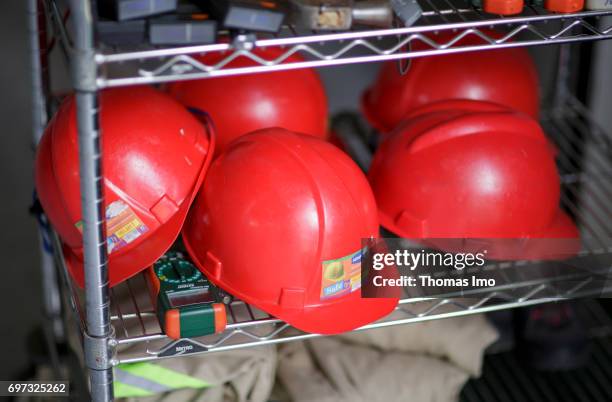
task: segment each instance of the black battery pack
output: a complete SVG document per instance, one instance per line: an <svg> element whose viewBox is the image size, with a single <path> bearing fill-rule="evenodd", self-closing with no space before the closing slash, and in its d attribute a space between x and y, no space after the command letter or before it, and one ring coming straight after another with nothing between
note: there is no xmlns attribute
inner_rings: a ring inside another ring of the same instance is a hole
<svg viewBox="0 0 612 402"><path fill-rule="evenodd" d="M118 21L123 21L131 19L143 18L169 12L175 11L177 7L177 0L98 0L98 13L101 17Z"/></svg>
<svg viewBox="0 0 612 402"><path fill-rule="evenodd" d="M149 42L154 45L180 45L203 44L214 43L216 39L217 27L216 21L208 19L207 14L189 14L185 15L169 15L150 19L148 31Z"/></svg>
<svg viewBox="0 0 612 402"><path fill-rule="evenodd" d="M274 33L279 31L285 19L287 12L286 2L267 0L258 1L256 0L211 0L204 3L208 3L210 11L215 17L225 28L261 32L270 32Z"/></svg>
<svg viewBox="0 0 612 402"><path fill-rule="evenodd" d="M146 42L146 20L114 21L105 19L96 21L96 29L98 41L107 45L112 46L139 45Z"/></svg>

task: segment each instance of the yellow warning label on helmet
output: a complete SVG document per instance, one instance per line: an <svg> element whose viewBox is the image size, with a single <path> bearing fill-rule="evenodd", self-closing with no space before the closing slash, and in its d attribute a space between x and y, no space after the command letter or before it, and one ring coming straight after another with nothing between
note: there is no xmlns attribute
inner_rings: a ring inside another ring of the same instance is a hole
<svg viewBox="0 0 612 402"><path fill-rule="evenodd" d="M135 240L148 231L148 228L135 213L130 206L121 200L115 200L106 207L106 215L105 213L107 232L107 245L109 254L120 249ZM82 221L78 221L75 225L79 231L82 231L83 225Z"/></svg>

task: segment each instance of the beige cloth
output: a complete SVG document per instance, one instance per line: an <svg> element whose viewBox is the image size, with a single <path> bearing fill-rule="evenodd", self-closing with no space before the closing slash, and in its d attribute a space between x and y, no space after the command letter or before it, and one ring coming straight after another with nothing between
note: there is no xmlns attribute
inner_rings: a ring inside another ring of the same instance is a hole
<svg viewBox="0 0 612 402"><path fill-rule="evenodd" d="M259 347L207 354L198 356L160 360L154 363L169 369L177 371L202 380L213 386L201 389L182 389L150 397L130 398L123 398L117 400L128 402L188 402L218 402L222 401L241 402L263 402L268 401L274 381L277 361L276 348L272 346Z"/></svg>
<svg viewBox="0 0 612 402"><path fill-rule="evenodd" d="M385 350L392 350L425 354L446 360L474 376L480 375L483 356L485 349L497 339L498 334L494 327L488 323L484 315L472 315L468 316L437 320L344 334L339 336L353 343L372 346ZM410 317L406 313L399 310L390 316L395 320Z"/></svg>
<svg viewBox="0 0 612 402"><path fill-rule="evenodd" d="M438 359L416 354L401 352L387 352L364 346L349 344L338 338L322 338L310 341L290 343L281 348L278 375L294 402L391 402L398 401L443 402L456 400L463 385L469 377L468 373Z"/></svg>
<svg viewBox="0 0 612 402"><path fill-rule="evenodd" d="M350 333L328 338L321 338L280 346L278 376L293 401L300 402L398 401L445 402L457 400L460 390L469 377L480 375L484 350L497 339L497 332L482 315L475 315ZM393 319L408 318L407 313L399 311L393 313Z"/></svg>

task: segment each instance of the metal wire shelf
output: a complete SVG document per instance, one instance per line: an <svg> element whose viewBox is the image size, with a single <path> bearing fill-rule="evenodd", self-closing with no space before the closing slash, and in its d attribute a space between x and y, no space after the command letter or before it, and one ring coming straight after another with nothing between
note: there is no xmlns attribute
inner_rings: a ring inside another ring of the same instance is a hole
<svg viewBox="0 0 612 402"><path fill-rule="evenodd" d="M532 305L558 300L612 294L612 281L593 280L594 272L608 279L611 266L612 240L612 186L606 184L612 176L612 140L591 121L585 107L571 97L562 107L545 114L543 124L558 148L558 164L563 176L564 196L562 202L565 209L573 215L582 232L583 248L579 257L593 259L593 266L586 270L576 270L536 279L519 280L509 285L477 289L468 294L455 295L451 294L436 298L405 298L401 300L396 313L377 322L364 326L360 330L384 327ZM116 352L111 364L128 363L257 346L310 338L319 335L304 333L277 319L238 300L228 306L229 313L227 329L221 334L193 339L171 340L162 333L143 275L139 275L111 289L111 322L115 331L115 338L110 341ZM82 295L68 279L64 264L60 261L71 302L82 331L84 326ZM507 263L495 263L487 268L500 272L521 265L521 270L529 269L525 262ZM585 144L591 144L590 163L579 169L580 162L577 158Z"/></svg>
<svg viewBox="0 0 612 402"><path fill-rule="evenodd" d="M322 32L304 31L292 26L286 26L277 34L222 36L226 39L214 44L183 47L162 48L146 47L127 49L100 47L93 56L98 67L98 76L95 82L98 88L140 84L149 84L216 76L225 76L249 73L389 60L398 60L431 55L510 47L527 46L606 39L612 38L612 21L603 22L600 17L612 14L612 10L583 12L571 14L554 14L535 6L526 6L521 16L506 17L484 13L473 7L468 0L424 0L420 2L424 12L421 18L414 26L372 30L356 30L345 32ZM71 40L56 0L47 0L47 6L55 31L68 55L71 51ZM254 53L253 48L282 48L281 54L273 59L266 59ZM193 57L204 53L219 53L214 64L207 64ZM477 36L483 40L480 45L462 45L460 41L467 36ZM235 58L248 58L254 62L249 67L237 67L231 63ZM450 32L449 38L433 40L426 34L439 31ZM410 45L419 42L426 44L424 50L410 50ZM493 27L504 33L501 37L493 37L488 30ZM307 60L297 61L289 57L297 52Z"/></svg>

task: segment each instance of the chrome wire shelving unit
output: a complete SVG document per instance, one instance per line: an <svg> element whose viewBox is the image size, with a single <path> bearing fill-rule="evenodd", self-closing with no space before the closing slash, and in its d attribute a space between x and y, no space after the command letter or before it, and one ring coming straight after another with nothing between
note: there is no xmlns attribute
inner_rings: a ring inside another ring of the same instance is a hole
<svg viewBox="0 0 612 402"><path fill-rule="evenodd" d="M396 312L387 317L358 329L364 330L493 311L577 298L602 296L612 294L612 220L612 189L596 186L581 194L580 203L572 200L578 184L603 182L612 180L612 139L591 122L583 105L572 97L560 107L545 114L543 124L560 151L558 161L560 170L568 172L562 176L565 195L561 203L567 211L573 214L581 228L583 247L578 258L589 260L588 269L581 269L582 264L572 264L564 272L551 275L544 273L539 276L527 275L500 286L474 289L462 294L449 294L441 297L411 298L405 293ZM111 289L111 323L115 330L112 365L215 352L312 338L319 335L302 332L256 308L237 300L228 305L229 316L227 329L223 333L199 338L172 340L162 333L148 290L148 281L141 274ZM580 145L574 138L595 144L597 164L591 169L576 174L578 161L574 158ZM498 276L532 272L528 262L504 262L491 264L484 269ZM82 329L84 325L81 295L64 274Z"/></svg>
<svg viewBox="0 0 612 402"><path fill-rule="evenodd" d="M308 338L318 335L302 333L283 322L239 301L234 301L229 307L228 327L222 334L194 339L171 340L162 333L142 276L137 276L111 290L108 285L106 242L104 238L103 194L102 190L103 172L98 119L98 91L104 88L140 84L151 84L207 77L389 60L398 60L401 70L409 58L479 50L612 39L612 21L601 17L612 15L612 11L591 11L564 15L550 13L539 7L527 6L522 15L510 18L482 13L464 0L422 0L423 16L414 26L380 30L358 30L343 32L304 32L288 25L277 35L228 35L222 32L218 43L198 46L163 48L110 48L96 42L90 1L80 0L29 0L33 74L44 79L34 79L35 138L40 138L52 100L48 88L47 52L49 43L60 44L64 57L70 63L77 105L85 267L85 290L76 289L68 276L61 255L55 255L63 285L63 294L70 303L80 330L92 399L100 402L113 399L113 367L120 364L242 348ZM513 285L474 290L467 294L450 294L435 298L403 297L395 313L360 330L532 305L571 298L600 296L612 292L612 281L607 280L607 271L611 268L612 238L612 191L607 184L612 176L612 138L593 123L586 108L567 91L561 91L565 96L543 116L543 124L558 150L558 161L564 189L563 208L572 215L582 231L583 249L578 258L589 261L589 269L570 269L557 275L516 281ZM493 263L489 269L501 275L508 270L528 269L525 263ZM264 60L254 49L271 47L282 48L281 57ZM587 143L594 144L589 150L589 158L595 162L585 166L578 157ZM237 67L231 61L243 57L253 61L248 67ZM204 64L198 54L216 54L214 64ZM478 37L477 45L465 45L465 37ZM503 32L501 36L491 34L491 27ZM304 60L289 57L299 53ZM560 73L560 82L568 77ZM447 35L434 36L439 31Z"/></svg>
<svg viewBox="0 0 612 402"><path fill-rule="evenodd" d="M292 27L286 27L279 37L259 38L252 36L238 36L228 43L168 49L156 49L117 53L97 53L95 59L102 73L96 84L102 88L124 85L167 82L177 80L260 72L400 59L496 48L527 46L612 38L612 25L602 28L595 28L588 20L612 13L612 12L586 12L567 16L547 13L533 6L525 16L510 18L496 18L473 9L456 7L448 1L445 8L438 8L431 2L427 2L430 8L423 16L421 25L404 28L320 34L302 33ZM266 59L253 52L253 48L267 48L282 47L282 54L274 59ZM207 64L193 56L204 52L224 52L222 57L213 64ZM235 67L230 63L238 57L246 57L254 62L248 67ZM478 45L462 45L462 39L471 36L480 38ZM498 38L490 34L490 28L500 28L507 30L504 36ZM307 59L302 61L289 58L297 52ZM411 50L411 44L421 42L421 50ZM444 40L432 35L435 32L445 32Z"/></svg>
<svg viewBox="0 0 612 402"><path fill-rule="evenodd" d="M612 38L612 22L600 27L597 22L602 16L612 15L612 11L588 11L571 14L554 14L538 6L528 5L521 16L506 17L484 13L465 0L423 0L421 4L423 11L422 17L414 26L389 29L361 30L328 33L301 30L293 26L286 26L277 34L245 34L233 36L221 31L219 43L196 46L165 48L142 47L130 49L102 47L95 51L94 59L98 73L95 82L98 88L143 84L151 84L208 77L312 67L327 66L400 59L497 48L567 43ZM64 23L65 17L53 0L48 0L55 29L66 49L71 50L72 43ZM258 48L282 48L281 54L273 59L267 59L252 51ZM213 53L221 54L209 65L196 55ZM237 66L231 62L237 58L248 58L253 62L248 66ZM493 35L490 29L500 29L505 33L501 36ZM305 60L290 58L295 53L301 54ZM481 38L465 44L465 37ZM420 43L419 50L411 50L411 44ZM438 38L432 34L441 32L446 34Z"/></svg>

